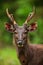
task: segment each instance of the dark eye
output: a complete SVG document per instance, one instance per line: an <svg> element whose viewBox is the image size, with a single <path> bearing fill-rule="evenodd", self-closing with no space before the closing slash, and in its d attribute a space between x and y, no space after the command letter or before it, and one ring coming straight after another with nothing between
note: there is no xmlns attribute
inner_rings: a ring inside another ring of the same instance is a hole
<svg viewBox="0 0 43 65"><path fill-rule="evenodd" d="M19 37L16 37L16 41L18 38Z"/></svg>
<svg viewBox="0 0 43 65"><path fill-rule="evenodd" d="M23 33L26 34L28 32L26 31Z"/></svg>
<svg viewBox="0 0 43 65"><path fill-rule="evenodd" d="M18 34L16 30L14 33L17 34Z"/></svg>

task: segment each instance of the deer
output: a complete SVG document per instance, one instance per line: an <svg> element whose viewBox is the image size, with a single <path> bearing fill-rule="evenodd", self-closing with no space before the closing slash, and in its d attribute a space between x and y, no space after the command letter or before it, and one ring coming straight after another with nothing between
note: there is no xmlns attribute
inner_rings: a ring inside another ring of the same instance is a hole
<svg viewBox="0 0 43 65"><path fill-rule="evenodd" d="M28 33L29 32L35 31L37 28L37 22L35 22L31 23L28 27L28 22L34 17L35 13L35 8L33 8L33 10L28 16L24 24L22 25L24 26L18 26L18 25L14 19L14 18L13 14L9 13L8 8L6 9L6 13L9 18L11 22L12 23L8 23L8 21L5 25L6 30L9 32L13 33L13 44L15 45L17 52L18 59L20 60L21 65L43 65L43 44L32 44L27 40L29 40Z"/></svg>

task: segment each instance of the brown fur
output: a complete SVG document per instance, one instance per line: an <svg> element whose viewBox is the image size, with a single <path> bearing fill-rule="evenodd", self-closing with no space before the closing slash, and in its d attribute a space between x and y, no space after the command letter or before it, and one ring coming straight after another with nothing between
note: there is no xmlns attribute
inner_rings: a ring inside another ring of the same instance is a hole
<svg viewBox="0 0 43 65"><path fill-rule="evenodd" d="M21 65L43 65L43 45L39 44L41 45L31 44L27 45L29 44L27 44L24 48L18 48L18 58L20 59Z"/></svg>

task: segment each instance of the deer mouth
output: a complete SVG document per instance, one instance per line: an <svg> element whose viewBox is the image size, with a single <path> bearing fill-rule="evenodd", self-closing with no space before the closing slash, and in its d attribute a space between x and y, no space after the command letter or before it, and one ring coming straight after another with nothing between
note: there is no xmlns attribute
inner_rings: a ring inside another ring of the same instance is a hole
<svg viewBox="0 0 43 65"><path fill-rule="evenodd" d="M25 45L18 45L18 47L23 47Z"/></svg>

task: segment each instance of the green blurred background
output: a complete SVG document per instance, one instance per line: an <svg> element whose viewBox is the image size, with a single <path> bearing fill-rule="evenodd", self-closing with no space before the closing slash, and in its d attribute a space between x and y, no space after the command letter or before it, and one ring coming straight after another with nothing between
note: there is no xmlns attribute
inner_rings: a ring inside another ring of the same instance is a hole
<svg viewBox="0 0 43 65"><path fill-rule="evenodd" d="M36 9L36 13L34 17L32 20L30 20L30 22L28 23L28 25L33 22L37 22L38 27L37 30L33 32L29 32L29 38L30 38L30 41L31 43L36 43L36 44L43 44L43 0L0 0L0 65L20 65L19 60L17 59L16 51L15 48L13 47L13 34L6 31L6 29L5 29L5 24L6 22L10 22L9 18L7 17L7 15L6 15L6 8L8 8L10 13L11 12L13 14L16 21L17 21L18 25L20 25L21 26L25 21L28 15L32 10L34 5ZM7 61L7 60L9 60ZM9 61L9 62L8 62ZM11 62L12 61L12 62Z"/></svg>

